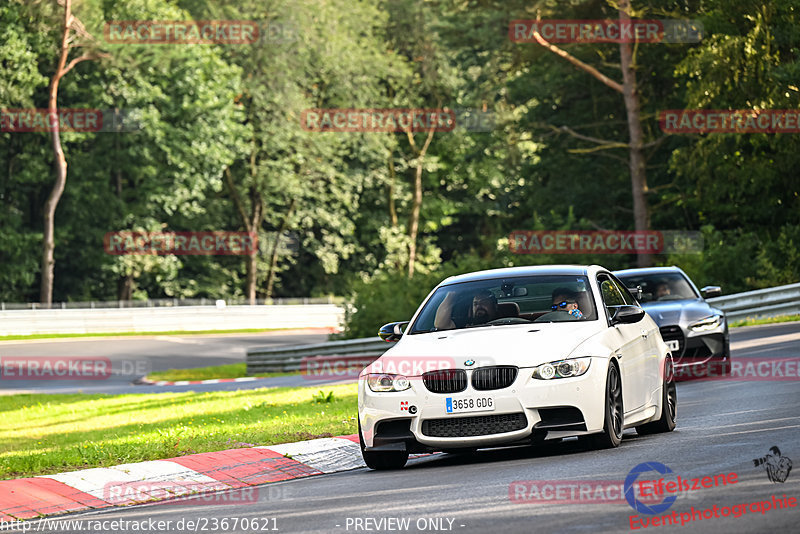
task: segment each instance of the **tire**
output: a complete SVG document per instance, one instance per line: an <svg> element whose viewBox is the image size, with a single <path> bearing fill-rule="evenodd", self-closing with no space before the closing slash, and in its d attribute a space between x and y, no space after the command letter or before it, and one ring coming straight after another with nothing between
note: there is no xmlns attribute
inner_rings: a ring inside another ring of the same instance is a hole
<svg viewBox="0 0 800 534"><path fill-rule="evenodd" d="M615 363L611 362L608 368L604 403L605 409L603 433L587 435L585 439L593 448L598 449L616 448L620 445L622 438L624 418L624 412L622 394L620 373Z"/></svg>
<svg viewBox="0 0 800 534"><path fill-rule="evenodd" d="M729 339L726 339L724 349L723 355L722 372L725 376L730 376L731 372L731 364L730 343Z"/></svg>
<svg viewBox="0 0 800 534"><path fill-rule="evenodd" d="M671 357L665 361L664 378L662 384L662 413L660 418L656 421L636 426L637 435L646 435L673 431L676 425L677 415L677 397L676 386L674 378L674 369Z"/></svg>
<svg viewBox="0 0 800 534"><path fill-rule="evenodd" d="M362 456L367 467L374 470L394 470L403 468L407 462L410 453L403 451L389 451L381 452L364 450L366 449L359 419L358 431L359 429L359 439Z"/></svg>

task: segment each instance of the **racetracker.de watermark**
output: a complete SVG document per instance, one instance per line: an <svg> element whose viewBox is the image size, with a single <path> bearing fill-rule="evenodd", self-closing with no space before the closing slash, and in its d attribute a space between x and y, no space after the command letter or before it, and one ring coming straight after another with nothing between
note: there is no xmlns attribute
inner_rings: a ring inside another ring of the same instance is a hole
<svg viewBox="0 0 800 534"><path fill-rule="evenodd" d="M494 113L473 109L456 109L438 108L434 109L412 108L332 108L326 109L316 108L304 110L300 118L301 126L305 131L320 132L384 132L389 133L412 132L451 132L462 127L465 131L488 132L493 130L496 124Z"/></svg>
<svg viewBox="0 0 800 534"><path fill-rule="evenodd" d="M139 130L141 126L130 111L116 109L60 108L55 112L51 112L47 109L37 108L17 109L0 109L0 132L13 133L48 132L56 131L85 133L92 132L127 132Z"/></svg>
<svg viewBox="0 0 800 534"><path fill-rule="evenodd" d="M209 231L191 232L154 232L121 231L106 233L104 237L104 249L108 254L117 255L255 255L258 251L258 237L256 233L240 232L213 232Z"/></svg>
<svg viewBox="0 0 800 534"><path fill-rule="evenodd" d="M276 21L234 20L205 20L191 21L157 20L115 20L106 22L104 29L104 35L107 42L117 44L241 44L249 45L260 44L281 44L297 41L298 33L292 25Z"/></svg>
<svg viewBox="0 0 800 534"><path fill-rule="evenodd" d="M703 248L703 237L700 232L684 231L583 231L561 230L520 230L511 232L508 239L510 251L516 254L658 254L674 253L683 254L701 252Z"/></svg>
<svg viewBox="0 0 800 534"><path fill-rule="evenodd" d="M376 360L375 356L314 356L301 358L300 371L304 379L311 380L336 380L357 379L363 370L365 374L378 374L401 375L413 380L418 379L425 373L443 370L448 371L457 367L456 360L452 357L435 356L427 357L423 356L415 357L393 357ZM475 366L475 360L465 359L472 362Z"/></svg>
<svg viewBox="0 0 800 534"><path fill-rule="evenodd" d="M796 109L731 110L683 109L685 110L664 110L659 113L659 126L664 133L676 134L709 133L800 133L800 110Z"/></svg>
<svg viewBox="0 0 800 534"><path fill-rule="evenodd" d="M0 380L101 380L108 379L112 373L112 365L110 359L105 357L31 357L27 356L14 357L2 356L0 360Z"/></svg>
<svg viewBox="0 0 800 534"><path fill-rule="evenodd" d="M509 40L518 43L537 43L536 34L549 43L697 43L703 39L703 24L696 20L669 19L659 20L645 20L631 19L626 21L614 20L512 20L509 25Z"/></svg>
<svg viewBox="0 0 800 534"><path fill-rule="evenodd" d="M706 362L682 359L680 364L676 364L674 374L676 380L712 380L735 381L800 381L800 358L794 357L778 358L737 357L728 361L718 360L710 360Z"/></svg>
<svg viewBox="0 0 800 534"><path fill-rule="evenodd" d="M521 480L512 482L509 486L509 498L512 503L523 504L545 503L554 504L577 503L581 504L602 503L626 503L625 484L623 480L587 480ZM645 502L660 502L661 498L654 495L638 496Z"/></svg>
<svg viewBox="0 0 800 534"><path fill-rule="evenodd" d="M286 490L282 488L269 488L247 487L231 489L229 485L222 482L198 482L186 480L182 481L114 481L106 483L103 488L102 499L112 505L126 505L156 500L165 505L245 505L259 502L259 495L262 500L282 500L286 498Z"/></svg>

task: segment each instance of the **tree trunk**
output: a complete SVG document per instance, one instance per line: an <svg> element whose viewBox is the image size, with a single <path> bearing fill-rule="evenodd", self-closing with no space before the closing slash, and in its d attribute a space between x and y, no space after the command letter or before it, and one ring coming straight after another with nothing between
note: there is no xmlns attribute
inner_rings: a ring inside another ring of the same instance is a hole
<svg viewBox="0 0 800 534"><path fill-rule="evenodd" d="M48 120L51 125L51 137L54 156L55 182L44 207L43 249L42 253L41 274L40 299L41 304L47 307L51 307L54 279L54 220L56 208L64 190L67 176L67 164L61 144L58 117L58 106L57 101L59 80L64 75L66 62L69 51L69 36L71 17L71 0L65 0L64 20L58 65L50 83L48 103Z"/></svg>
<svg viewBox="0 0 800 534"><path fill-rule="evenodd" d="M409 227L408 234L410 239L409 244L408 277L412 278L414 273L417 249L416 244L418 235L419 219L422 201L422 182L423 160L421 156L416 166L413 187L412 205L409 220Z"/></svg>
<svg viewBox="0 0 800 534"><path fill-rule="evenodd" d="M629 134L629 163L633 201L634 219L634 226L636 231L649 231L649 218L647 198L646 164L643 151L643 140L644 136L641 123L640 103L631 43L621 42L620 47L621 67L623 79L623 93L626 109ZM619 0L619 12L620 26L630 25L629 0ZM648 267L652 265L652 257L648 254L639 253L637 257L637 267Z"/></svg>
<svg viewBox="0 0 800 534"><path fill-rule="evenodd" d="M122 276L118 279L118 300L124 301L127 300L132 300L133 283L133 279L132 275L129 274Z"/></svg>
<svg viewBox="0 0 800 534"><path fill-rule="evenodd" d="M533 37L538 44L575 65L609 87L622 94L625 102L629 134L629 167L631 178L635 231L648 231L650 224L647 201L646 164L643 151L643 132L641 122L640 104L631 44L620 42L621 69L624 80L621 84L609 78L594 68L573 56L566 51L546 41L538 32L534 32ZM619 0L618 6L620 25L630 24L630 0ZM618 148L620 143L579 135L566 128L564 130L576 137L599 144L601 148ZM638 254L637 265L642 268L652 265L652 257L646 254Z"/></svg>
<svg viewBox="0 0 800 534"><path fill-rule="evenodd" d="M398 222L394 194L394 190L396 178L395 166L394 165L393 153L390 153L388 159L388 167L390 179L390 182L387 188L387 196L390 218L392 227L395 228Z"/></svg>
<svg viewBox="0 0 800 534"><path fill-rule="evenodd" d="M58 87L61 78L80 62L101 57L109 57L104 53L89 52L73 59L67 64L68 55L71 47L81 45L70 40L70 31L74 26L80 29L80 33L84 36L88 35L80 22L71 14L71 0L62 0L64 7L64 15L60 47L59 59L49 87L48 108L48 122L50 126L52 143L54 155L54 166L56 179L44 207L44 219L40 295L40 301L44 307L51 307L54 278L54 219L57 206L65 187L67 174L67 164L60 141L60 127L58 115Z"/></svg>
<svg viewBox="0 0 800 534"><path fill-rule="evenodd" d="M266 294L265 298L271 298L275 275L275 270L277 262L278 250L280 239L283 234L287 229L295 206L296 199L292 198L286 215L276 235L271 254L266 286Z"/></svg>
<svg viewBox="0 0 800 534"><path fill-rule="evenodd" d="M224 173L227 185L236 208L245 227L247 232L257 237L260 226L263 219L263 202L260 194L254 186L250 187L251 207L251 213L249 217L238 191L235 185L229 168L226 168ZM257 262L258 250L253 254L248 255L246 259L246 286L245 291L250 305L256 305L257 271ZM250 161L251 169L251 177L255 176L255 156L252 152Z"/></svg>
<svg viewBox="0 0 800 534"><path fill-rule="evenodd" d="M408 278L412 278L415 270L415 266L417 251L417 241L419 226L419 222L422 200L422 176L426 154L434 135L435 128L433 125L428 131L426 139L422 147L418 149L413 134L409 128L406 132L410 145L416 156L416 162L413 189L412 208L409 217L409 223L408 234L410 239L409 244Z"/></svg>

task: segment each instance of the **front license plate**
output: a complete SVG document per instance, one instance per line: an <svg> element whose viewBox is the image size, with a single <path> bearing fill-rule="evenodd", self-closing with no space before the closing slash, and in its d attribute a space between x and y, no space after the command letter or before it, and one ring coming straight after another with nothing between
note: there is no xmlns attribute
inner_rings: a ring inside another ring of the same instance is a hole
<svg viewBox="0 0 800 534"><path fill-rule="evenodd" d="M445 402L446 411L448 414L453 413L459 413L485 411L494 411L495 409L493 398L484 396L485 397L472 397L460 398L446 397Z"/></svg>
<svg viewBox="0 0 800 534"><path fill-rule="evenodd" d="M680 349L679 341L675 340L669 340L665 342L669 350L674 351L679 351Z"/></svg>

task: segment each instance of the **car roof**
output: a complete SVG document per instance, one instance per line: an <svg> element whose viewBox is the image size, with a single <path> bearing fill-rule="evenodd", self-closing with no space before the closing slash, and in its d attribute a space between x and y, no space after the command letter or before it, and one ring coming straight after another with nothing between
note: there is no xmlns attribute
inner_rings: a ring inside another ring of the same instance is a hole
<svg viewBox="0 0 800 534"><path fill-rule="evenodd" d="M540 265L538 266L527 266L495 269L472 272L450 277L441 282L439 286L449 285L458 283L494 279L508 277L518 277L534 275L567 275L578 276L591 275L599 271L607 270L598 265Z"/></svg>
<svg viewBox="0 0 800 534"><path fill-rule="evenodd" d="M628 275L646 275L651 274L676 273L684 273L678 266L668 266L666 267L635 268L615 271L613 271L613 274L618 277Z"/></svg>

